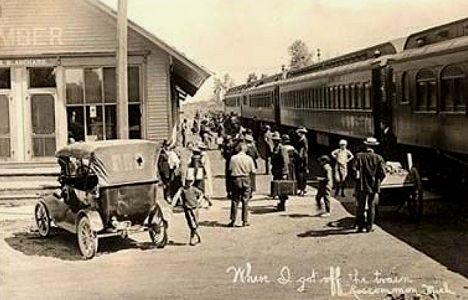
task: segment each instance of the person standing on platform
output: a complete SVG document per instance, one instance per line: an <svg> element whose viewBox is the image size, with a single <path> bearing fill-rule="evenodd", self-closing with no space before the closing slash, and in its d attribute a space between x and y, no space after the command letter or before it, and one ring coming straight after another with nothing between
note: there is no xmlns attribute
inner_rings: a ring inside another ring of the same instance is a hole
<svg viewBox="0 0 468 300"><path fill-rule="evenodd" d="M355 192L357 200L357 213L356 217L357 225L357 232L362 232L364 229L368 232L372 232L375 219L375 207L378 200L378 196L380 192L380 186L382 181L385 177L385 162L381 155L376 154L373 148L379 145L379 143L376 138L370 137L364 141L365 149L364 151L357 154L354 161L353 167L356 173L356 183Z"/></svg>
<svg viewBox="0 0 468 300"><path fill-rule="evenodd" d="M271 127L269 125L265 125L265 132L263 136L264 141L266 145L265 148L265 172L268 176L270 169L270 164L272 152L274 145L272 138L273 134L271 131Z"/></svg>
<svg viewBox="0 0 468 300"><path fill-rule="evenodd" d="M246 135L245 140L246 145L247 143L247 150L246 154L250 156L253 159L255 168L257 171L258 167L257 160L259 156L259 154L256 146L254 141L254 137L251 135ZM251 177L251 184L252 196L256 189L256 174L252 172Z"/></svg>
<svg viewBox="0 0 468 300"><path fill-rule="evenodd" d="M242 203L242 218L243 226L249 226L248 217L248 205L251 195L251 176L255 171L255 167L253 159L246 153L248 148L246 144L242 143L240 147L240 152L232 157L230 163L230 169L233 182L233 192L231 206L231 210L229 227L234 227L236 222L239 203Z"/></svg>
<svg viewBox="0 0 468 300"><path fill-rule="evenodd" d="M296 165L296 174L298 189L298 195L303 197L306 193L307 180L307 176L309 172L309 159L308 155L309 149L308 144L308 140L306 136L307 132L306 128L302 127L302 128L297 129L298 140L297 147L298 157Z"/></svg>
<svg viewBox="0 0 468 300"><path fill-rule="evenodd" d="M213 180L210 157L209 159L206 145L202 143L199 144L199 148L201 151L201 163L203 167L205 176L204 179L204 188L203 192L204 192L205 199L209 206L210 208L212 205L211 198L213 195Z"/></svg>
<svg viewBox="0 0 468 300"><path fill-rule="evenodd" d="M353 160L354 156L351 151L347 149L347 141L343 139L339 141L339 148L334 150L331 154L335 161L335 167L334 171L336 187L335 196L339 195L341 190L341 196L345 198L344 188L345 190L345 183L348 173L348 163Z"/></svg>
<svg viewBox="0 0 468 300"><path fill-rule="evenodd" d="M280 180L287 180L289 173L289 157L287 152L281 142L281 137L279 132L274 132L272 136L272 140L274 144L272 151L271 159L273 180L275 181ZM279 202L277 207L278 211L284 211L286 207L285 206L289 195L279 195Z"/></svg>
<svg viewBox="0 0 468 300"><path fill-rule="evenodd" d="M383 158L388 161L398 161L403 158L398 154L398 147L397 138L392 129L389 125L389 123L385 121L380 121L381 137L381 149Z"/></svg>
<svg viewBox="0 0 468 300"><path fill-rule="evenodd" d="M207 158L203 155L203 151L207 149L203 142L199 142L192 150L192 156L191 156L187 171L186 179L193 181L193 185L197 188L202 191L209 204L211 203L207 194L207 185L209 188L209 184L207 184L206 179L207 174L206 165Z"/></svg>
<svg viewBox="0 0 468 300"><path fill-rule="evenodd" d="M169 159L170 146L167 140L164 140L159 154L157 166L158 166L158 170L159 176L163 185L163 192L165 200L169 202L171 201L171 184L174 178L175 173L174 172L175 170L170 166Z"/></svg>
<svg viewBox="0 0 468 300"><path fill-rule="evenodd" d="M190 237L189 244L194 247L196 244L201 243L201 239L200 235L198 231L199 223L199 208L202 201L203 193L199 189L192 185L193 181L189 180L186 180L184 185L181 189L180 196L181 201L182 199L182 204L187 224L190 230Z"/></svg>
<svg viewBox="0 0 468 300"><path fill-rule="evenodd" d="M186 147L187 140L187 136L189 128L187 119L184 119L181 125L181 129L182 145L184 147Z"/></svg>
<svg viewBox="0 0 468 300"><path fill-rule="evenodd" d="M230 135L226 135L223 142L221 153L225 161L225 185L227 196L228 199L232 199L232 183L230 167L230 161L232 157L235 153L234 152L234 144L231 136Z"/></svg>
<svg viewBox="0 0 468 300"><path fill-rule="evenodd" d="M320 211L320 217L330 217L330 206L331 194L333 187L333 171L330 165L330 158L326 155L324 155L318 158L321 169L321 174L318 178L319 183L318 188L316 199L317 210ZM322 214L322 198L324 203L325 208L325 212Z"/></svg>

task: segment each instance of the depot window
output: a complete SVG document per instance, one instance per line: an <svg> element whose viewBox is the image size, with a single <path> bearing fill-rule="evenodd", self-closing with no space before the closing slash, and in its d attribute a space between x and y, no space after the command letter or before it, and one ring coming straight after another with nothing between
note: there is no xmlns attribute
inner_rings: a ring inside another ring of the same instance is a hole
<svg viewBox="0 0 468 300"><path fill-rule="evenodd" d="M11 89L11 73L10 68L0 68L0 89Z"/></svg>
<svg viewBox="0 0 468 300"><path fill-rule="evenodd" d="M465 99L464 95L465 85L465 75L464 71L461 67L455 66L448 66L443 69L441 76L441 110L451 112L464 112L466 107Z"/></svg>
<svg viewBox="0 0 468 300"><path fill-rule="evenodd" d="M97 68L80 68L66 69L65 73L66 81L66 99L68 126L68 133L69 137L76 141L108 140L117 138L117 108L116 85L116 72L115 67L101 67ZM129 138L141 138L141 98L140 71L139 67L133 66L128 68L128 98L129 104L128 108L129 132Z"/></svg>
<svg viewBox="0 0 468 300"><path fill-rule="evenodd" d="M55 88L56 86L56 79L55 68L51 67L36 67L32 68L28 68L29 80L29 87L32 88Z"/></svg>
<svg viewBox="0 0 468 300"><path fill-rule="evenodd" d="M436 111L437 100L436 83L436 77L433 71L426 69L422 69L424 70L419 71L416 77L417 87L417 95L416 108L415 106L416 111Z"/></svg>

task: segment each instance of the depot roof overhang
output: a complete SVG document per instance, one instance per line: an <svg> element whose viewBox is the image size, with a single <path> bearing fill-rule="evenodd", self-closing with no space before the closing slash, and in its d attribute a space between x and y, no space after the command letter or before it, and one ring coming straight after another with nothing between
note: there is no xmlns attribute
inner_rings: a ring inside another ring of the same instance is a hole
<svg viewBox="0 0 468 300"><path fill-rule="evenodd" d="M201 86L213 73L207 69L187 57L182 53L139 25L128 19L128 27L144 37L168 54L171 58L172 66L172 70L171 70L173 78L176 84L190 95L193 96ZM105 4L97 0L84 0L103 11L112 17L117 21L117 12Z"/></svg>

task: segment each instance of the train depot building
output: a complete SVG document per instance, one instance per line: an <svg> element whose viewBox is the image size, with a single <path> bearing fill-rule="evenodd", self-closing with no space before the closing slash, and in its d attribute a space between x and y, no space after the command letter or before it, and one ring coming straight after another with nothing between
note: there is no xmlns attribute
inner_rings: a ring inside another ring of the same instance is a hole
<svg viewBox="0 0 468 300"><path fill-rule="evenodd" d="M169 137L174 126L178 121L179 101L189 95L193 95L210 75L209 71L198 65L146 30L132 22L128 22L128 125L116 117L116 81L117 13L97 0L55 0L33 1L6 0L1 2L0 42L0 164L3 170L9 166L34 167L38 165L55 163L54 152L66 145L70 137L77 141L109 140L118 138L117 130L118 126L128 126L130 138L161 140Z"/></svg>

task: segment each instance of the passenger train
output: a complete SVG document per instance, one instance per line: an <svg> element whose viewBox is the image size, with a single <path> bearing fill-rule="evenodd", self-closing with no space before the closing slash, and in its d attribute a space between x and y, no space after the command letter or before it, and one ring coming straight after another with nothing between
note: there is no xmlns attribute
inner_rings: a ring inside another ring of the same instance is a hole
<svg viewBox="0 0 468 300"><path fill-rule="evenodd" d="M305 126L309 131L309 142L313 145L329 147L335 146L338 139L346 138L356 145L366 137L371 136L382 138L381 124L386 124L395 134L399 153L412 153L416 164L428 176L444 184L448 181L466 191L468 187L468 42L468 18L412 34L406 38L377 45L309 66L275 75L230 89L225 96L226 112L235 112L241 116L242 121L252 128L259 128L260 124L270 124L280 131Z"/></svg>

